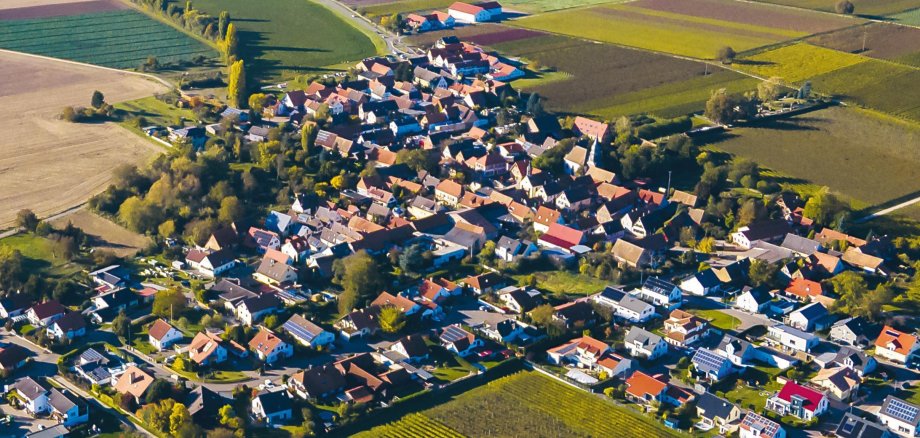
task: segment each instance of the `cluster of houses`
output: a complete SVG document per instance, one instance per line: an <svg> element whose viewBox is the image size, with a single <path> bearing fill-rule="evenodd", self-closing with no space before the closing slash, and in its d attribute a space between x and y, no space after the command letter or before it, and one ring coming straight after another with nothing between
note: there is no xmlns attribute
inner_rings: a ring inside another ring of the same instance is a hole
<svg viewBox="0 0 920 438"><path fill-rule="evenodd" d="M488 1L476 3L455 2L448 7L447 12L435 11L425 14L410 13L404 20L405 26L414 32L422 32L449 29L453 28L457 23L468 24L501 20L503 13L502 6L498 2Z"/></svg>

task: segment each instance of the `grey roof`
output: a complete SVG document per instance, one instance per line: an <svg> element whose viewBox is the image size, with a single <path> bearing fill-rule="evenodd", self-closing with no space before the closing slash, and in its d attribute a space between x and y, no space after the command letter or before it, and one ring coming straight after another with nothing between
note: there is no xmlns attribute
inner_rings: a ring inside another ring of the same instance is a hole
<svg viewBox="0 0 920 438"><path fill-rule="evenodd" d="M69 429L62 424L58 424L47 428L24 436L30 438L57 438L66 436L69 432Z"/></svg>
<svg viewBox="0 0 920 438"><path fill-rule="evenodd" d="M258 297L248 298L242 301L241 305L246 306L250 313L256 313L264 310L281 307L282 304L280 299L275 294L265 294Z"/></svg>
<svg viewBox="0 0 920 438"><path fill-rule="evenodd" d="M624 297L619 301L619 305L622 307L640 314L653 306L648 303L629 295Z"/></svg>
<svg viewBox="0 0 920 438"><path fill-rule="evenodd" d="M920 407L916 406L896 397L888 395L885 400L878 415L885 415L915 426L920 425Z"/></svg>
<svg viewBox="0 0 920 438"><path fill-rule="evenodd" d="M500 248L504 248L506 251L510 251L514 250L521 244L520 240L514 239L507 236L502 236L498 241L496 246Z"/></svg>
<svg viewBox="0 0 920 438"><path fill-rule="evenodd" d="M223 406L229 403L229 399L203 386L199 386L189 392L187 406L190 415L194 416L200 414L208 417L217 415L219 409Z"/></svg>
<svg viewBox="0 0 920 438"><path fill-rule="evenodd" d="M697 398L697 409L703 411L701 415L705 418L711 419L720 418L724 419L728 418L735 405L708 392L705 392Z"/></svg>
<svg viewBox="0 0 920 438"><path fill-rule="evenodd" d="M697 371L708 374L708 373L713 372L718 374L719 372L728 360L727 358L721 356L710 350L703 348L699 348L692 357L692 361Z"/></svg>
<svg viewBox="0 0 920 438"><path fill-rule="evenodd" d="M78 358L80 362L85 363L90 363L99 362L104 364L108 362L107 358L96 350L92 348L89 348L81 354Z"/></svg>
<svg viewBox="0 0 920 438"><path fill-rule="evenodd" d="M659 294L666 295L670 294L676 286L672 283L666 280L662 279L658 277L649 277L644 283L642 287L646 289Z"/></svg>
<svg viewBox="0 0 920 438"><path fill-rule="evenodd" d="M322 328L298 314L294 314L282 325L283 329L292 335L310 342L317 336L324 332Z"/></svg>
<svg viewBox="0 0 920 438"><path fill-rule="evenodd" d="M786 248L797 253L808 256L816 252L819 245L820 245L817 241L790 233L785 236L783 241L780 245L781 247Z"/></svg>
<svg viewBox="0 0 920 438"><path fill-rule="evenodd" d="M873 422L850 413L846 413L844 417L841 421L836 430L836 436L840 438L882 438L889 435L887 428L883 425Z"/></svg>
<svg viewBox="0 0 920 438"><path fill-rule="evenodd" d="M29 400L34 400L48 391L45 388L30 377L26 376L18 380L13 386L16 390Z"/></svg>
<svg viewBox="0 0 920 438"><path fill-rule="evenodd" d="M802 339L809 340L817 338L815 335L793 328L783 324L778 324L768 328L781 331L793 336L797 337Z"/></svg>
<svg viewBox="0 0 920 438"><path fill-rule="evenodd" d="M49 394L49 403L57 412L66 413L71 409L78 406L85 408L85 401L79 397L74 397L68 393L63 393L56 388L52 388Z"/></svg>
<svg viewBox="0 0 920 438"><path fill-rule="evenodd" d="M625 343L630 344L640 343L643 346L650 346L655 345L662 341L662 337L638 327L631 327L625 338Z"/></svg>
<svg viewBox="0 0 920 438"><path fill-rule="evenodd" d="M718 344L717 350L723 351L728 354L728 350L731 345L732 350L733 350L732 354L737 355L744 352L748 348L751 346L750 342L744 340L728 334L725 334Z"/></svg>
<svg viewBox="0 0 920 438"><path fill-rule="evenodd" d="M84 365L78 366L83 373L87 375L95 382L99 382L112 377L112 376L108 369L98 363L95 362Z"/></svg>

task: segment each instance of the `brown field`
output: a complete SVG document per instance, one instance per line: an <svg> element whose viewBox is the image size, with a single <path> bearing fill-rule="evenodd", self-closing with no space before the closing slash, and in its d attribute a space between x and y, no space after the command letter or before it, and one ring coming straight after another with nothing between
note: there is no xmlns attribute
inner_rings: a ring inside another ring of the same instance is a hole
<svg viewBox="0 0 920 438"><path fill-rule="evenodd" d="M90 238L90 244L93 248L112 252L121 257L132 257L140 250L146 247L150 242L149 238L130 231L119 225L105 218L84 209L56 219L51 222L54 227L60 229L71 223L85 232Z"/></svg>
<svg viewBox="0 0 920 438"><path fill-rule="evenodd" d="M836 29L849 24L856 24L856 20L829 15L816 14L806 11L799 11L763 5L723 0L639 0L628 5L644 8L683 15L765 27L809 34Z"/></svg>
<svg viewBox="0 0 920 438"><path fill-rule="evenodd" d="M56 60L44 59L8 51L0 51L0 102L0 129L4 132L0 140L0 229L9 227L19 209L30 208L42 218L81 204L90 196L104 189L110 178L110 170L122 163L141 163L160 151L159 147L113 123L95 124L73 124L57 119L61 109L68 105L88 105L93 90L101 90L109 103L140 98L166 90L163 85L134 75Z"/></svg>
<svg viewBox="0 0 920 438"><path fill-rule="evenodd" d="M19 7L12 7L6 3L0 5L0 20L31 19L84 14L98 12L126 9L127 5L119 3L115 0L90 0L86 1L55 2L55 4L37 4L33 3ZM18 0L14 0L12 4L19 4Z"/></svg>
<svg viewBox="0 0 920 438"><path fill-rule="evenodd" d="M838 31L813 37L807 40L812 44L845 52L856 53L874 58L890 60L920 67L920 29L912 27L875 22L868 25L843 29ZM865 51L862 50L865 41Z"/></svg>
<svg viewBox="0 0 920 438"><path fill-rule="evenodd" d="M470 41L475 38L485 35L490 35L502 33L519 29L501 24L489 23L480 23L480 24L468 26L460 26L452 29L428 32L418 34L407 37L407 41L412 44L426 48L434 43L439 39L445 36L456 36L464 41ZM546 34L532 31L527 32L534 32L535 36Z"/></svg>

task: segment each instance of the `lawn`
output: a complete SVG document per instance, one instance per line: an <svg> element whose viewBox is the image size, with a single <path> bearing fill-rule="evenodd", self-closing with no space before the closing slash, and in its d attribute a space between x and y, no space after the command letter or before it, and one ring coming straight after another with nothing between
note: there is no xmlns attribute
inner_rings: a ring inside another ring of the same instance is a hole
<svg viewBox="0 0 920 438"><path fill-rule="evenodd" d="M358 60L376 54L384 47L378 37L367 35L333 12L318 3L307 0L195 0L194 7L217 17L222 10L228 11L235 26L238 26L243 58L249 62L248 69L254 82L274 81L291 77L297 74L327 71L328 66Z"/></svg>
<svg viewBox="0 0 920 438"><path fill-rule="evenodd" d="M533 273L537 281L536 287L541 290L554 294L589 295L597 293L601 291L608 286L607 282L587 275L574 273L567 271L542 271ZM519 281L528 275L518 275L513 278Z"/></svg>
<svg viewBox="0 0 920 438"><path fill-rule="evenodd" d="M795 44L764 52L736 61L735 66L739 69L765 78L774 77L780 77L786 82L796 84L823 74L854 65L869 60L864 57L803 43Z"/></svg>
<svg viewBox="0 0 920 438"><path fill-rule="evenodd" d="M138 68L150 56L155 56L161 64L166 64L192 61L198 57L213 58L217 56L216 52L206 45L171 27L134 10L119 10L77 15L21 20L0 20L0 48L122 69Z"/></svg>
<svg viewBox="0 0 920 438"><path fill-rule="evenodd" d="M409 414L397 422L375 428L358 435L362 437L395 436L404 428L419 427L410 436L434 436L438 433L448 436L568 436L572 437L601 436L646 436L667 437L678 436L676 432L670 431L649 418L596 396L565 385L536 372L520 372L463 393L447 402L416 414ZM469 421L472 412L477 421Z"/></svg>
<svg viewBox="0 0 920 438"><path fill-rule="evenodd" d="M455 0L403 0L399 1L378 4L361 7L357 7L358 11L369 17L376 17L400 13L404 14L408 12L433 10L436 9L443 9L446 13L446 8L452 4Z"/></svg>
<svg viewBox="0 0 920 438"><path fill-rule="evenodd" d="M0 239L0 248L7 248L20 251L25 259L25 267L30 271L42 271L55 276L66 276L80 271L82 267L76 263L64 259L58 252L52 240L29 233L24 233Z"/></svg>
<svg viewBox="0 0 920 438"><path fill-rule="evenodd" d="M913 67L876 60L870 60L812 78L814 90L840 98L862 106L879 110L903 118L920 121L920 86L920 69Z"/></svg>
<svg viewBox="0 0 920 438"><path fill-rule="evenodd" d="M119 103L114 105L117 110L125 111L128 116L137 117L143 117L146 121L145 126L149 125L170 126L182 126L185 121L195 121L197 118L192 110L180 108L160 100L153 96L143 98Z"/></svg>
<svg viewBox="0 0 920 438"><path fill-rule="evenodd" d="M724 398L729 401L744 409L750 409L752 405L755 411L761 411L765 406L767 398L771 397L773 393L781 389L782 385L778 384L775 380L771 380L765 386L758 388L754 388L750 387L745 384L737 385L732 389L724 393Z"/></svg>
<svg viewBox="0 0 920 438"><path fill-rule="evenodd" d="M715 309L709 309L705 310L695 310L691 312L696 315L709 320L712 326L724 330L733 330L742 323L737 317L735 317Z"/></svg>
<svg viewBox="0 0 920 438"><path fill-rule="evenodd" d="M909 9L918 7L916 0L851 0L855 7L855 13L869 16L886 15L895 13ZM827 12L834 12L836 2L824 0L757 0L763 2L797 7Z"/></svg>
<svg viewBox="0 0 920 438"><path fill-rule="evenodd" d="M920 150L911 146L920 143L920 126L870 111L851 108L833 107L761 126L734 129L719 139L709 143L713 148L752 159L765 167L806 182L830 187L835 191L870 204L881 204L902 197L915 196L920 189Z"/></svg>

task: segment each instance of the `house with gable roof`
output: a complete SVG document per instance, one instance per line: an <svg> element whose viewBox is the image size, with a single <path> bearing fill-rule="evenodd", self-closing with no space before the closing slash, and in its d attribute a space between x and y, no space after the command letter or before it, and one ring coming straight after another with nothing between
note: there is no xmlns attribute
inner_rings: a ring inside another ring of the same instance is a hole
<svg viewBox="0 0 920 438"><path fill-rule="evenodd" d="M297 341L303 345L311 348L315 348L329 345L333 343L335 339L334 334L317 325L299 314L294 314L282 325L282 329Z"/></svg>
<svg viewBox="0 0 920 438"><path fill-rule="evenodd" d="M148 330L148 342L158 350L162 350L170 346L183 338L183 333L171 325L163 319L157 319L150 327Z"/></svg>
<svg viewBox="0 0 920 438"><path fill-rule="evenodd" d="M282 339L270 330L264 327L260 327L260 331L250 340L249 347L256 355L261 360L267 364L272 364L279 360L293 356L293 346Z"/></svg>
<svg viewBox="0 0 920 438"><path fill-rule="evenodd" d="M829 404L827 396L823 393L790 380L786 382L782 389L774 396L768 399L766 405L766 409L775 412L779 415L783 416L790 415L805 421L807 421L820 416L827 411Z"/></svg>
<svg viewBox="0 0 920 438"><path fill-rule="evenodd" d="M920 344L915 335L899 331L887 325L883 327L875 342L875 354L880 357L899 363L904 364L908 363L914 356L920 348Z"/></svg>

